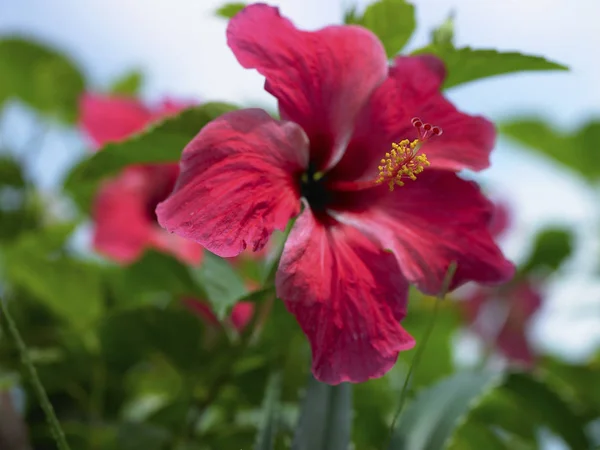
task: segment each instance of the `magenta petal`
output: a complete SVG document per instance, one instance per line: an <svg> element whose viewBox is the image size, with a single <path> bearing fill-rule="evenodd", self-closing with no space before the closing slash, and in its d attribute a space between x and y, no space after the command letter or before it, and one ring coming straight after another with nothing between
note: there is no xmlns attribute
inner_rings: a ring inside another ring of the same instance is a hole
<svg viewBox="0 0 600 450"><path fill-rule="evenodd" d="M444 75L443 63L434 56L423 55L415 57L397 57L390 69L388 78L373 94L369 103L358 118L355 133L342 160L334 170L333 176L346 180L359 179L373 179L376 175L380 159L391 148L391 144L406 139L417 139L417 133L411 122L412 117L420 117L423 121L442 127L443 134L430 140L423 145L422 152L426 153L432 167L456 171L464 169L480 170L489 166L489 156L495 141L495 130L493 124L482 117L465 114L457 110L442 94L440 90Z"/></svg>
<svg viewBox="0 0 600 450"><path fill-rule="evenodd" d="M264 4L255 4L247 7L230 20L227 32L228 43L240 63L246 68L253 68L266 77L265 89L278 99L281 116L302 126L311 141L311 159L320 171L332 165L340 158L351 136L356 117L378 84L382 82L387 72L387 60L384 49L376 36L364 28L353 26L332 26L313 32L299 31L288 19L281 17L278 9Z"/></svg>
<svg viewBox="0 0 600 450"><path fill-rule="evenodd" d="M93 245L98 252L118 262L127 263L131 262L138 258L150 241L154 226L146 211L147 191L147 178L145 172L137 168L129 168L116 178L106 181L100 188L94 204L93 216L95 224L93 240Z"/></svg>
<svg viewBox="0 0 600 450"><path fill-rule="evenodd" d="M153 113L140 102L134 98L110 96L98 94L87 93L80 99L80 126L88 135L96 146L101 146L109 142L121 141L134 133L142 130L153 117Z"/></svg>
<svg viewBox="0 0 600 450"><path fill-rule="evenodd" d="M255 251L261 250L275 229L283 230L290 219L300 212L299 178L308 165L308 140L302 129L294 123L274 120L264 111L257 109L246 109L225 114L208 124L184 149L180 165L181 172L174 191L156 210L159 223L170 232L199 243L215 254L224 257L236 256L249 246Z"/></svg>
<svg viewBox="0 0 600 450"><path fill-rule="evenodd" d="M308 207L297 220L286 243L276 278L277 295L284 300L289 311L294 314L310 342L313 356L312 371L318 380L331 384L337 384L344 381L361 382L384 375L395 363L399 352L414 347L414 340L401 326L399 322L405 316L408 291L408 285L401 273L392 255L380 250L356 229L335 222L326 226L318 222Z"/></svg>
<svg viewBox="0 0 600 450"><path fill-rule="evenodd" d="M395 255L406 278L424 292L430 294L438 294L451 261L457 262L457 268L451 288L456 287L468 281L495 284L507 281L514 275L514 266L506 259L491 237L488 227L492 205L482 194L475 183L463 180L451 172L426 169L415 181L407 180L405 186L396 188L392 193L385 186L352 193L340 194L340 203L336 207L336 217L345 222L352 223L379 241L382 247L390 249Z"/></svg>

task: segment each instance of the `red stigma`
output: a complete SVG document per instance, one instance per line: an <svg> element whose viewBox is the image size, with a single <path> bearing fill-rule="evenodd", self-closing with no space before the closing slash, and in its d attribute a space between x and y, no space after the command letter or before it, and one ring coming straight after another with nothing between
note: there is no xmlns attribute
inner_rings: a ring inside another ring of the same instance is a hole
<svg viewBox="0 0 600 450"><path fill-rule="evenodd" d="M418 138L422 143L428 139L433 136L440 136L442 133L442 129L438 126L434 126L428 123L424 123L420 118L416 117L411 120L412 125L417 129L418 134Z"/></svg>

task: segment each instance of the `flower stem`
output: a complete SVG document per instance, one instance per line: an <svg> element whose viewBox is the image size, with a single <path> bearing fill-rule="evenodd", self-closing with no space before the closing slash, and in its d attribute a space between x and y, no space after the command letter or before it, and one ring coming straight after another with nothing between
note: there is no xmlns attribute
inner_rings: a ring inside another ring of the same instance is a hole
<svg viewBox="0 0 600 450"><path fill-rule="evenodd" d="M449 266L443 281L441 289L434 304L433 311L431 315L431 319L421 341L420 345L416 347L416 350L408 370L401 392L399 404L391 425L389 436L391 438L398 420L405 404L408 393L408 387L415 371L418 366L435 325L441 302L445 297L448 291L456 270L457 264L453 261Z"/></svg>
<svg viewBox="0 0 600 450"><path fill-rule="evenodd" d="M9 336L13 339L19 353L23 366L43 410L55 441L59 450L70 450L64 433L58 420L35 368L31 360L26 346L20 334L4 300L0 297L0 310L4 319L1 323Z"/></svg>

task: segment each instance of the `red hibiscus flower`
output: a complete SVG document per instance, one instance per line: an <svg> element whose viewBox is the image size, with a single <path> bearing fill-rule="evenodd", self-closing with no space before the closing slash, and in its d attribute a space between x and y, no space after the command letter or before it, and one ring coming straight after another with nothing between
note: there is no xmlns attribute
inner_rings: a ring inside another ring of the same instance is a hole
<svg viewBox="0 0 600 450"><path fill-rule="evenodd" d="M461 113L439 93L444 76L443 63L431 56L397 57L390 68L381 43L370 31L356 26L331 26L312 33L298 30L274 8L259 3L246 7L228 23L228 44L243 67L256 69L266 77L265 89L277 98L282 121L275 120L259 108L229 112L203 128L184 150L175 191L157 207L158 222L170 232L194 240L221 257L233 257L248 247L255 251L262 249L275 229L283 230L290 219L298 216L286 242L276 276L276 290L309 339L313 355L312 369L316 378L326 383L359 382L385 374L394 364L400 351L414 347L414 340L399 324L405 315L409 282L428 293L438 293L451 261L458 262L452 288L471 280L494 284L511 278L514 269L495 245L487 229L492 208L474 183L462 180L455 172L464 168L478 170L488 166L495 133L490 121ZM413 116L419 116L439 127L412 120ZM430 140L441 128L444 136Z"/></svg>
<svg viewBox="0 0 600 450"><path fill-rule="evenodd" d="M94 206L93 215L95 226L93 245L97 251L118 262L129 263L139 258L146 248L154 248L173 254L186 263L196 264L200 262L202 254L201 246L195 243L170 234L158 226L155 213L156 205L170 194L173 188L179 172L178 164L163 164L159 165L129 166L118 176L103 183L97 194ZM154 110L131 98L106 96L95 94L85 94L81 102L81 116L80 125L95 146L99 147L109 142L119 141L142 129L150 123L160 118L174 114L187 105L166 101Z"/></svg>
<svg viewBox="0 0 600 450"><path fill-rule="evenodd" d="M527 328L532 317L542 305L542 299L538 282L530 277L519 277L508 284L498 287L478 287L463 299L460 305L466 320L470 322L475 332L490 345L494 345L511 361L529 366L535 362L535 355L529 343L527 336ZM496 206L489 228L492 235L496 237L504 233L510 225L510 216L508 208L503 204Z"/></svg>

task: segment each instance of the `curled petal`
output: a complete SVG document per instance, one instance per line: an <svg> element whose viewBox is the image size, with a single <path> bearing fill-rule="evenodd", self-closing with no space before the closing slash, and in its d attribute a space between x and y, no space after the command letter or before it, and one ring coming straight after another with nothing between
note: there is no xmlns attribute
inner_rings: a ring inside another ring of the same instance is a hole
<svg viewBox="0 0 600 450"><path fill-rule="evenodd" d="M431 124L441 127L443 134L424 143L421 150L427 155L432 167L454 171L465 169L480 170L489 166L489 157L495 142L495 129L492 123L480 116L472 116L458 111L455 106L444 97L440 89L445 73L442 62L433 55L397 57L389 71L388 77L373 94L369 103L358 118L355 133L342 160L334 169L333 176L348 180L373 178L382 155L389 151L392 143L407 139L412 140L417 138L417 131L410 122L413 117L418 117Z"/></svg>
<svg viewBox="0 0 600 450"><path fill-rule="evenodd" d="M462 179L450 172L435 170L426 170L414 181L408 180L405 185L390 192L386 185L357 192L339 194L335 215L338 219L358 227L379 241L382 248L390 249L395 255L406 278L424 292L433 295L440 292L445 275L452 260L458 264L451 286L452 289L468 281L474 281L486 284L498 284L509 280L514 274L514 265L506 260L501 251L494 242L488 228L492 205L481 193L476 184Z"/></svg>
<svg viewBox="0 0 600 450"><path fill-rule="evenodd" d="M159 223L170 232L199 243L215 254L224 257L236 256L249 245L254 252L262 249L275 229L283 230L289 220L300 211L299 177L308 165L308 140L301 128L290 122L273 120L264 110L248 109L227 113L205 126L183 151L180 167L180 175L173 192L156 210Z"/></svg>
<svg viewBox="0 0 600 450"><path fill-rule="evenodd" d="M297 220L286 243L276 278L277 295L284 300L289 311L295 315L302 329L309 339L313 356L312 370L316 378L326 383L335 384L346 381L361 382L384 375L395 363L399 352L414 347L414 340L398 323L405 317L408 286L392 255L380 250L357 230L339 223L321 224L308 207Z"/></svg>
<svg viewBox="0 0 600 450"><path fill-rule="evenodd" d="M281 17L278 9L264 4L255 4L246 7L230 21L227 31L228 44L241 64L246 68L253 68L266 77L265 89L278 99L282 117L300 124L307 134L311 143L311 160L318 171L325 170L339 160L351 136L357 115L364 106L373 91L384 79L387 72L387 58L382 45L374 34L363 28L355 26L332 26L313 32L299 31L288 19Z"/></svg>

